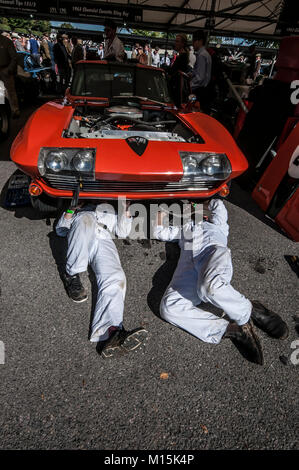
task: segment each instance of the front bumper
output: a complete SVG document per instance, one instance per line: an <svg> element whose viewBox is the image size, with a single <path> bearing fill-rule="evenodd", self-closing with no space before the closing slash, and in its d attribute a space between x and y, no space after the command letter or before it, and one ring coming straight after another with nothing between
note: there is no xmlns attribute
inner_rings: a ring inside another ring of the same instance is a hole
<svg viewBox="0 0 299 470"><path fill-rule="evenodd" d="M102 181L98 181L83 182L82 187L79 193L79 199L116 199L121 197L133 200L164 199L173 199L208 198L220 192L226 185L227 181L219 181L211 183L200 182L201 184L185 187L181 184L173 182L169 183L153 182L152 183L146 182ZM77 184L76 180L63 183L46 180L35 179L33 182L37 183L49 197L71 199L73 196L73 192L76 188Z"/></svg>

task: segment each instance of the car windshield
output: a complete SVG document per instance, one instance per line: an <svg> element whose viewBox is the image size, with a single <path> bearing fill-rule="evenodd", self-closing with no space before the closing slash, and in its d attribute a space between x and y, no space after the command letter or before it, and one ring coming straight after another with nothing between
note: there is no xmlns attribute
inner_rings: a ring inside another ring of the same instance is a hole
<svg viewBox="0 0 299 470"><path fill-rule="evenodd" d="M168 103L172 101L169 95L165 74L159 70L151 69L145 69L130 65L108 64L86 63L79 63L76 67L70 91L72 96L78 96L110 98L117 96L129 97L134 96L144 97L148 99L164 103Z"/></svg>

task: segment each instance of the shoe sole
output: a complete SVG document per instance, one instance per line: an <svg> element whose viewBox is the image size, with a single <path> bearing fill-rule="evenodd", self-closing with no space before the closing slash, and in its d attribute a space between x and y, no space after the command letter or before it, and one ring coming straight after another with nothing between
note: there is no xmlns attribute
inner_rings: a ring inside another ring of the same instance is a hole
<svg viewBox="0 0 299 470"><path fill-rule="evenodd" d="M87 301L88 299L88 295L87 297L81 300L75 300L70 297L73 302L77 303L81 303Z"/></svg>
<svg viewBox="0 0 299 470"><path fill-rule="evenodd" d="M100 354L104 359L123 356L126 353L122 350L121 346L116 346L114 347L109 347L103 350Z"/></svg>
<svg viewBox="0 0 299 470"><path fill-rule="evenodd" d="M140 349L145 343L147 339L148 335L147 330L143 329L142 330L138 329L128 336L121 345L113 346L115 347L108 347L99 354L105 359L124 356L126 353Z"/></svg>
<svg viewBox="0 0 299 470"><path fill-rule="evenodd" d="M138 349L144 345L148 337L148 331L144 329L138 329L127 337L121 345L121 348L125 350L126 352L133 351L134 351Z"/></svg>

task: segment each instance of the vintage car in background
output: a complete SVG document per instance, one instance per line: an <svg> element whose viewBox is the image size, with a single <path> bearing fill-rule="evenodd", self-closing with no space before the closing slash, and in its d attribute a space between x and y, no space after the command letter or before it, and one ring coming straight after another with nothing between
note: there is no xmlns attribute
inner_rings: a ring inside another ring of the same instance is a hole
<svg viewBox="0 0 299 470"><path fill-rule="evenodd" d="M179 109L174 105L169 93L165 72L161 69L130 63L123 64L103 61L82 61L77 63L71 86L63 100L46 103L35 112L17 136L11 148L11 158L20 169L31 177L30 191L33 206L45 212L56 206L58 199L72 199L76 193L80 200L97 199L115 199L122 195L131 200L172 199L205 199L219 193L223 195L228 192L228 182L247 170L247 161L230 134L219 122L195 109L191 101Z"/></svg>
<svg viewBox="0 0 299 470"><path fill-rule="evenodd" d="M32 103L37 99L41 92L46 93L52 93L56 91L55 88L56 84L55 79L55 74L52 70L51 67L39 66L35 64L30 53L18 51L17 54L17 65L16 88L18 98L20 103Z"/></svg>

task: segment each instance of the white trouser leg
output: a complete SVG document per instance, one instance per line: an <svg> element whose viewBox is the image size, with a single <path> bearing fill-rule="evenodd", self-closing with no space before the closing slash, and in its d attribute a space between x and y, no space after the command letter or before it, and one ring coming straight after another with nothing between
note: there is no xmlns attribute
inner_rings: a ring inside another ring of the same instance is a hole
<svg viewBox="0 0 299 470"><path fill-rule="evenodd" d="M231 252L227 247L217 246L208 247L200 256L198 260L195 259L195 265L198 272L198 296L205 302L209 302L221 309L233 320L240 325L246 324L250 317L252 308L251 302L243 295L234 289L230 284L233 271L231 259Z"/></svg>
<svg viewBox="0 0 299 470"><path fill-rule="evenodd" d="M66 270L69 275L74 275L86 271L88 266L89 261L93 246L96 242L95 235L96 232L95 227L96 221L93 213L86 212L79 215L74 221L68 235L68 244L67 257Z"/></svg>
<svg viewBox="0 0 299 470"><path fill-rule="evenodd" d="M98 290L97 300L92 324L90 341L95 342L104 340L108 338L108 327L115 326L121 327L123 321L124 303L126 291L126 277L121 265L117 249L112 239L101 239L96 241L97 245L91 258L91 266L95 274L97 282Z"/></svg>
<svg viewBox="0 0 299 470"><path fill-rule="evenodd" d="M205 342L214 343L219 343L226 330L228 323L226 320L219 318L213 314L196 307L202 302L197 292L197 273L193 266L192 259L188 265L180 260L177 267L172 280L163 297L160 306L160 311L161 317L170 323L183 329Z"/></svg>

